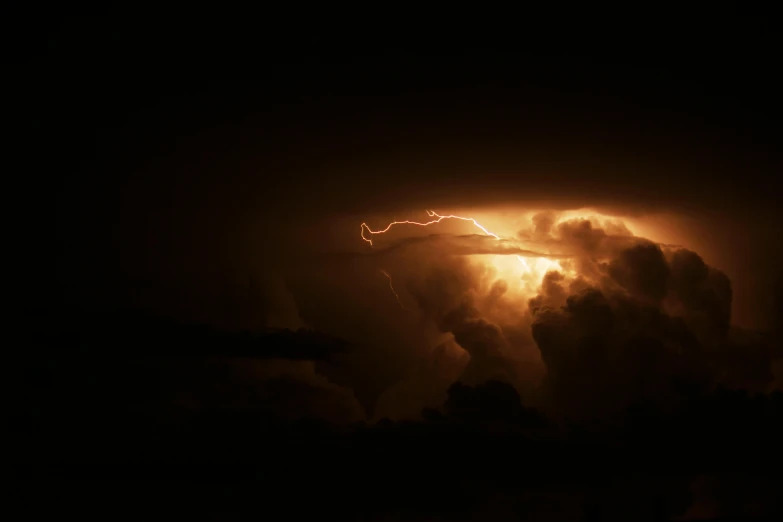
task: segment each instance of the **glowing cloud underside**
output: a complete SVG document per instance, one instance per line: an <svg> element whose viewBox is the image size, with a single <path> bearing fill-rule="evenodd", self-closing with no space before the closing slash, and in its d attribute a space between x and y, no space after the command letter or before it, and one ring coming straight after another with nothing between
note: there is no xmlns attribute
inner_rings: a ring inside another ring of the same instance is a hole
<svg viewBox="0 0 783 522"><path fill-rule="evenodd" d="M525 286L527 291L533 291L540 283L545 273L551 270L563 270L557 261L542 258L526 259L522 256L517 255L516 258L519 264L515 264L516 269L511 269L503 260L506 256L494 256L494 260L489 263L497 270L499 276L509 279L515 277L520 280L525 275L526 282ZM372 247L374 246L372 236L389 232L395 225L409 225L423 227L431 226L446 220L457 220L469 222L488 236L501 240L500 236L492 232L478 222L474 218L455 215L441 215L431 210L426 210L427 215L434 219L425 222L409 221L394 221L390 223L383 229L373 230L365 223L361 223L361 238ZM394 288L391 276L385 270L381 270L384 276L388 278L390 288L401 308L411 311L402 302L399 295Z"/></svg>

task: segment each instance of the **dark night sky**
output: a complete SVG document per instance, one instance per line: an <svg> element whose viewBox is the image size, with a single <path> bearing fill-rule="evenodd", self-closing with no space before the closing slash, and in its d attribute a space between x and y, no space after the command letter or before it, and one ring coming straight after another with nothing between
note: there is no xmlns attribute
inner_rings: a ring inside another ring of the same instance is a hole
<svg viewBox="0 0 783 522"><path fill-rule="evenodd" d="M730 512L729 500L764 506L765 480L697 478L710 465L768 462L779 448L783 243L780 239L781 104L780 37L772 16L713 11L688 19L684 13L614 13L600 24L578 18L546 28L535 17L497 13L494 18L460 25L449 16L402 13L408 24L397 23L389 13L340 13L330 7L328 13L283 13L280 7L254 18L118 16L20 16L11 31L12 155L21 155L22 208L12 222L23 240L15 255L33 275L11 278L21 286L26 345L19 349L17 428L38 457L22 457L32 471L53 469L67 477L103 470L116 476L153 471L227 477L270 465L284 494L311 488L322 499L350 496L333 508L403 504L429 492L439 499L513 498L504 465L526 470L521 479L557 485L573 475L591 487L604 450L584 452L582 444L604 444L619 460L686 470L665 487L695 494L671 513ZM361 222L377 229L399 219L426 220L425 209L473 216L505 237L499 242L457 219L427 229L397 228L371 248L360 239ZM648 226L661 237L630 238L619 224L578 219L556 223L548 212L586 208ZM530 289L514 258L498 255L523 246L542 278ZM634 482L629 490L607 488L606 507L657 487ZM410 496L391 476L418 470ZM287 423L301 418L331 421L329 438L319 425ZM483 251L501 260L473 263ZM695 498L699 483L711 501ZM495 428L515 435L494 439Z"/></svg>
<svg viewBox="0 0 783 522"><path fill-rule="evenodd" d="M782 261L777 229L775 173L779 172L780 81L774 69L774 32L762 18L719 17L694 24L682 22L659 31L652 21L629 27L619 35L572 32L557 45L486 27L474 30L392 32L372 25L350 31L337 24L303 25L295 32L263 27L134 21L128 18L78 18L55 21L28 63L34 97L26 123L46 137L48 174L57 185L57 227L67 280L80 271L87 279L80 287L113 285L95 276L104 271L110 280L129 268L112 269L113 263L177 263L165 251L191 249L190 262L225 252L234 259L247 259L248 222L275 223L266 234L284 231L286 221L318 221L334 215L354 215L359 222L369 214L420 208L548 201L554 206L601 205L635 213L661 209L697 216L724 254L723 267L733 273L774 273ZM769 321L752 319L762 312L746 312L745 323L759 325ZM770 284L769 278L747 282L754 291ZM738 298L752 304L750 289Z"/></svg>

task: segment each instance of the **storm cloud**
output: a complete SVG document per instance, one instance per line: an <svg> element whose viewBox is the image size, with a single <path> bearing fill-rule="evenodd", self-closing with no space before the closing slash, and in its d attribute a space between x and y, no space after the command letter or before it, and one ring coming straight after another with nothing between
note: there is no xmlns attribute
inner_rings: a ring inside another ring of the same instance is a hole
<svg viewBox="0 0 783 522"><path fill-rule="evenodd" d="M467 354L467 362L459 375L452 370L444 372L467 385L496 380L514 385L524 397L554 414L575 417L617 414L638 401L671 406L689 393L703 393L719 385L767 391L774 381L772 355L767 338L749 338L731 329L732 286L727 276L689 249L634 236L621 220L563 219L553 211L534 214L528 227L519 232L519 240L544 252L555 252L561 268L544 273L536 292L522 302L511 292L509 282L492 270L472 262L469 254L510 253L504 249L481 251L480 244L502 243L490 237L434 235L394 240L386 250L411 249L397 262L397 287L414 299L416 312ZM455 238L473 246L474 251L454 249ZM432 405L432 400L411 403Z"/></svg>

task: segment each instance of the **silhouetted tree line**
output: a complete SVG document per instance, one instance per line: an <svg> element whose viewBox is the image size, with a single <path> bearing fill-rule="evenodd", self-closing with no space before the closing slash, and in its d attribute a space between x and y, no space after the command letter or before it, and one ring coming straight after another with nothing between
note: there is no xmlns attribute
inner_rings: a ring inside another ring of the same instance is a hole
<svg viewBox="0 0 783 522"><path fill-rule="evenodd" d="M104 337L108 349L102 353L95 350L97 337L90 337L90 349L80 353L74 336L63 336L54 356L51 345L17 369L14 407L10 411L17 476L24 479L170 481L210 487L210 495L228 491L226 484L249 481L260 484L253 497L266 503L370 519L382 513L404 516L436 514L456 519L467 514L483 512L500 497L518 517L559 509L565 498L580 498L579 516L605 521L621 495L666 521L692 504L691 483L700 475L731 472L763 477L762 485L779 484L783 433L783 392L758 393L720 388L706 393L699 388L679 384L677 402L636 402L616 415L557 419L524 404L514 387L496 380L475 386L453 383L441 409L425 409L418 421L335 424L319 418L284 419L249 402L239 405L215 401L184 405L176 400L180 385L215 359L195 351L190 356L111 353L112 337ZM260 355L290 353L294 359L317 353L329 354L345 345L312 332L265 332L250 339L239 333L237 345L255 347ZM201 339L199 346L216 347L208 337L183 326L142 327L131 337L138 343L170 328L162 339ZM227 379L197 386L239 386L228 374ZM247 354L228 341L229 355ZM219 394L220 390L205 389L204 395Z"/></svg>

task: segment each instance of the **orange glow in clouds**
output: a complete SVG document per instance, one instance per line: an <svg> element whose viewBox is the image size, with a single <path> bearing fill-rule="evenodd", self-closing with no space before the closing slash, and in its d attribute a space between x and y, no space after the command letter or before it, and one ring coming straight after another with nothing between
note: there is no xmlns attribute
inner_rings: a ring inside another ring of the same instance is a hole
<svg viewBox="0 0 783 522"><path fill-rule="evenodd" d="M558 261L542 257L529 257L516 255L514 259L504 255L475 255L495 272L498 278L503 279L509 284L509 291L528 297L534 296L545 274L550 271L563 271L563 268ZM372 235L383 234L387 232L397 225L410 225L422 227L430 226L446 220L459 220L469 222L485 234L500 240L501 236L492 232L482 225L475 218L455 215L441 215L431 210L426 210L427 215L434 219L425 222L409 221L394 221L390 223L383 229L373 230L365 223L361 223L361 238L371 246L373 246ZM390 287L401 307L408 310L402 303L398 294L394 289L391 276L384 270L380 271L389 279Z"/></svg>

